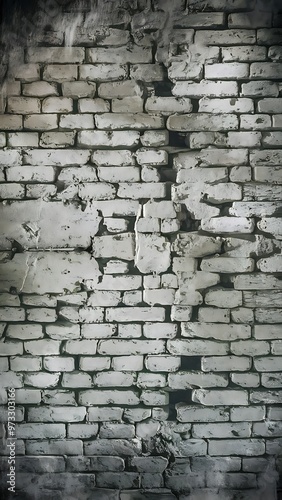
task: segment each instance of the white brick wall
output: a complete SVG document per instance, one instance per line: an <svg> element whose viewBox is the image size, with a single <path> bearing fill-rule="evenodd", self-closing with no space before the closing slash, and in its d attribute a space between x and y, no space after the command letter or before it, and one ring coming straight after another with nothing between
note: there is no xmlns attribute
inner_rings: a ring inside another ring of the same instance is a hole
<svg viewBox="0 0 282 500"><path fill-rule="evenodd" d="M0 437L5 436L5 411L9 386L16 389L18 454L17 486L21 495L65 500L75 494L79 499L124 500L157 498L167 500L234 498L272 500L276 480L275 460L281 450L281 373L282 345L281 225L280 221L282 140L281 57L280 13L244 0L175 0L168 5L160 0L96 1L97 12L91 12L89 1L55 2L53 7L40 3L26 31L24 14L17 29L19 36L36 25L29 39L14 40L5 49L8 67L0 108L0 385ZM43 12L53 31L42 28L39 14ZM6 460L7 448L2 445L0 454Z"/></svg>

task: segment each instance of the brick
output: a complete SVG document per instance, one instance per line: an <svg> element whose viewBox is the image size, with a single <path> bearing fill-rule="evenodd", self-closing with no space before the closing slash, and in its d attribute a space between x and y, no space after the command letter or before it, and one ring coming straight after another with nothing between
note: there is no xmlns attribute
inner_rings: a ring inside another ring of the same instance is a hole
<svg viewBox="0 0 282 500"><path fill-rule="evenodd" d="M78 133L78 143L81 145L91 147L119 147L121 146L125 147L129 147L137 145L139 141L139 132L131 131L113 131L115 132L100 131L94 130L96 131L83 131Z"/></svg>
<svg viewBox="0 0 282 500"><path fill-rule="evenodd" d="M29 439L39 439L50 438L54 439L59 438L65 438L65 426L62 424L56 424L34 423L24 423L22 424L18 424L17 429L17 434L18 438Z"/></svg>
<svg viewBox="0 0 282 500"><path fill-rule="evenodd" d="M101 113L105 112L110 111L110 104L109 102L99 98L93 99L87 98L83 98L85 99L79 99L78 102L78 111L81 113Z"/></svg>
<svg viewBox="0 0 282 500"><path fill-rule="evenodd" d="M132 64L130 68L130 75L133 80L140 81L151 82L158 81L162 81L164 77L165 72L163 66L160 64Z"/></svg>
<svg viewBox="0 0 282 500"><path fill-rule="evenodd" d="M1 184L0 187L0 199L4 200L9 199L19 199L24 198L25 189L23 184Z"/></svg>
<svg viewBox="0 0 282 500"><path fill-rule="evenodd" d="M227 356L213 356L209 357L202 357L202 371L214 371L218 372L231 371L229 370L236 371L245 371L250 369L251 365L251 358L247 357Z"/></svg>
<svg viewBox="0 0 282 500"><path fill-rule="evenodd" d="M155 147L167 145L169 141L169 134L167 130L153 130L151 131L144 131L140 138L140 140L143 146L148 147Z"/></svg>
<svg viewBox="0 0 282 500"><path fill-rule="evenodd" d="M279 373L273 373L269 374L262 374L261 380L261 384L263 387L270 388L278 388L282 387L281 374Z"/></svg>
<svg viewBox="0 0 282 500"><path fill-rule="evenodd" d="M221 289L223 290L217 289L219 290L211 290L206 293L205 300L206 304L218 307L236 307L242 305L242 292L238 292L237 290L227 290Z"/></svg>
<svg viewBox="0 0 282 500"><path fill-rule="evenodd" d="M39 64L31 63L29 64L23 64L19 66L14 66L12 70L13 77L16 79L20 79L23 82L29 82L36 81L40 79L40 68Z"/></svg>
<svg viewBox="0 0 282 500"><path fill-rule="evenodd" d="M200 63L191 61L191 62L188 66L185 61L176 62L172 61L172 62L168 69L168 73L169 79L174 82L178 80L187 80L191 79L200 80L203 75L203 65Z"/></svg>
<svg viewBox="0 0 282 500"><path fill-rule="evenodd" d="M274 150L267 150L267 149L263 151L256 151L254 150L250 152L250 161L251 165L255 166L276 165L280 165L281 160L282 156L282 150L278 149L273 151Z"/></svg>
<svg viewBox="0 0 282 500"><path fill-rule="evenodd" d="M268 49L268 57L274 61L281 61L281 46L277 45L276 46L274 45Z"/></svg>
<svg viewBox="0 0 282 500"><path fill-rule="evenodd" d="M269 82L263 80L261 81L254 81L242 84L241 91L241 96L251 96L249 97L256 96L277 97L279 94L279 89L277 83L269 81ZM266 112L264 113L273 112L271 109L275 109L275 107L270 105L277 101L277 100L268 99L264 99L259 101L258 110L260 112ZM280 102L278 100L277 104Z"/></svg>
<svg viewBox="0 0 282 500"><path fill-rule="evenodd" d="M81 372L65 373L64 372L61 383L62 387L70 388L74 388L91 387L92 385L92 380L91 376L87 373L84 373L80 371ZM85 417L83 416L82 420Z"/></svg>
<svg viewBox="0 0 282 500"><path fill-rule="evenodd" d="M275 256L269 257L264 259L260 259L258 262L258 268L263 272L271 272L269 273L275 272L279 272L281 271L281 267L282 261L279 254Z"/></svg>
<svg viewBox="0 0 282 500"><path fill-rule="evenodd" d="M33 422L72 422L81 421L85 418L86 412L86 408L81 407L73 408L61 406L48 408L49 407L37 408L28 408L28 421ZM59 435L55 437L60 437Z"/></svg>
<svg viewBox="0 0 282 500"><path fill-rule="evenodd" d="M255 265L254 259L242 258L234 258L228 257L230 258L220 257L212 257L210 258L203 258L201 265L201 270L205 271L227 273L233 273L237 270L239 265L242 273L245 272L253 272Z"/></svg>
<svg viewBox="0 0 282 500"><path fill-rule="evenodd" d="M142 279L141 276L130 276L116 275L118 276L104 275L100 283L97 284L97 279L95 282L94 287L90 287L90 289L101 290L134 290L140 288ZM88 284L91 285L91 283ZM87 281L86 284L87 286Z"/></svg>
<svg viewBox="0 0 282 500"><path fill-rule="evenodd" d="M259 374L255 373L232 373L231 375L231 379L233 383L242 387L258 387L260 384L260 379Z"/></svg>
<svg viewBox="0 0 282 500"><path fill-rule="evenodd" d="M271 391L264 390L266 391L251 391L250 394L250 403L275 404L280 403L281 399L281 391L277 390Z"/></svg>
<svg viewBox="0 0 282 500"><path fill-rule="evenodd" d="M162 183L151 182L153 183L120 183L118 190L118 196L121 198L130 198L136 200L140 198L165 198L165 185Z"/></svg>
<svg viewBox="0 0 282 500"><path fill-rule="evenodd" d="M29 385L33 387L44 388L57 386L59 381L59 373L53 373L37 372L39 373L35 373L25 374L24 379L24 381L25 385Z"/></svg>
<svg viewBox="0 0 282 500"><path fill-rule="evenodd" d="M238 457L194 457L192 460L192 464L191 468L192 470L204 472L205 471L213 471L217 473L221 471L223 472L230 471L236 471L240 470L241 466L241 459Z"/></svg>
<svg viewBox="0 0 282 500"><path fill-rule="evenodd" d="M62 83L62 92L63 96L76 99L79 98L93 98L96 92L96 85L94 82L82 81L74 82L70 81L66 81L68 82ZM56 74L57 74L56 68L55 70Z"/></svg>
<svg viewBox="0 0 282 500"><path fill-rule="evenodd" d="M231 345L231 352L236 355L261 355L268 354L270 351L270 346L268 342L264 341L243 340L243 341L232 342Z"/></svg>
<svg viewBox="0 0 282 500"><path fill-rule="evenodd" d="M230 311L227 309L221 309L210 307L200 307L198 313L198 317L199 321L205 323L205 322L210 323L229 323L230 319Z"/></svg>
<svg viewBox="0 0 282 500"><path fill-rule="evenodd" d="M166 151L162 150L157 150L157 151L144 148L140 148L136 153L136 157L137 163L142 165L145 164L160 166L167 164L168 160L168 156Z"/></svg>
<svg viewBox="0 0 282 500"><path fill-rule="evenodd" d="M37 115L29 115L25 117L24 118L24 127L25 129L34 130L52 130L57 128L58 126L57 114L39 114Z"/></svg>
<svg viewBox="0 0 282 500"><path fill-rule="evenodd" d="M80 357L79 366L80 370L91 371L95 371L106 370L110 368L110 363L111 361L109 357L102 356L104 357L98 357L94 358L90 357Z"/></svg>
<svg viewBox="0 0 282 500"><path fill-rule="evenodd" d="M63 151L59 151L55 149L37 150L35 149L25 153L24 156L24 163L32 165L56 165L60 166L73 165L82 165L88 162L89 156L89 152L86 150L75 150L67 149Z"/></svg>
<svg viewBox="0 0 282 500"><path fill-rule="evenodd" d="M224 456L232 454L233 455L241 455L246 456L259 455L263 455L265 451L265 445L263 440L255 439L226 439L214 441L212 439L209 444L209 453L211 456L215 456L219 455Z"/></svg>
<svg viewBox="0 0 282 500"><path fill-rule="evenodd" d="M144 106L144 102L142 98L137 96L127 97L128 96L121 98L116 98L112 99L112 112L117 113L142 113L143 111Z"/></svg>
<svg viewBox="0 0 282 500"><path fill-rule="evenodd" d="M153 339L156 338L173 338L176 336L177 330L177 326L176 324L168 323L145 323L143 327L143 333L144 337Z"/></svg>
<svg viewBox="0 0 282 500"><path fill-rule="evenodd" d="M69 64L49 64L44 67L43 74L43 80L50 81L61 82L68 82L65 84L63 83L63 89L64 89L64 85L69 86L67 85L72 85L71 82L77 79L77 66ZM63 95L65 95L64 90Z"/></svg>
<svg viewBox="0 0 282 500"><path fill-rule="evenodd" d="M42 102L42 112L45 113L66 113L70 112L70 114L73 110L73 102L71 98L63 97L46 97Z"/></svg>
<svg viewBox="0 0 282 500"><path fill-rule="evenodd" d="M46 61L52 63L76 63L83 62L84 56L84 49L76 47L47 47L49 48L41 47L35 48L27 48L27 61L37 63L46 63Z"/></svg>
<svg viewBox="0 0 282 500"><path fill-rule="evenodd" d="M276 62L272 63L268 62L262 62L258 63L252 63L250 66L250 77L254 79L262 79L264 78L272 80L273 79L279 79L279 78L281 74L281 64Z"/></svg>
<svg viewBox="0 0 282 500"><path fill-rule="evenodd" d="M101 183L88 183L80 184L78 190L78 194L81 198L85 199L100 200L107 200L115 198L115 188L112 184L99 182Z"/></svg>
<svg viewBox="0 0 282 500"><path fill-rule="evenodd" d="M247 182L251 180L251 167L240 166L238 167L233 167L230 169L230 173L229 175L230 181L235 182L241 182L239 183ZM249 140L251 140L255 141L257 139L253 138ZM246 142L245 142L243 138L244 144L244 146L246 146ZM245 140L248 141L247 137L246 136ZM232 147L234 147L234 143L233 142ZM238 134L243 134L243 132L242 132ZM235 140L237 142L236 137Z"/></svg>
<svg viewBox="0 0 282 500"><path fill-rule="evenodd" d="M58 341L46 339L38 339L40 340L35 340L24 342L24 347L27 354L36 355L44 355L48 353L48 355L53 355L51 354L58 355L60 352L60 342Z"/></svg>
<svg viewBox="0 0 282 500"><path fill-rule="evenodd" d="M107 82L111 81L122 80L127 77L128 70L126 65L114 64L94 64L96 65L89 64L85 64L79 67L79 73L81 81L82 80L101 81L107 81Z"/></svg>
<svg viewBox="0 0 282 500"><path fill-rule="evenodd" d="M201 30L196 32L195 39L195 43L199 43L201 45L221 45L219 46L231 45L254 44L256 39L255 30L247 29L230 29L228 30L218 31L208 30Z"/></svg>
<svg viewBox="0 0 282 500"><path fill-rule="evenodd" d="M229 63L218 63L211 65L205 65L205 79L215 79L230 80L248 78L249 74L249 65L245 63L227 62ZM258 64L257 62L252 64Z"/></svg>
<svg viewBox="0 0 282 500"><path fill-rule="evenodd" d="M40 100L34 97L9 97L8 100L7 109L9 113L18 113L26 115L32 113L40 113Z"/></svg>
<svg viewBox="0 0 282 500"><path fill-rule="evenodd" d="M279 371L279 363L281 363L281 357L269 356L271 357L259 357L254 359L254 365L256 369L256 370L264 372L272 372Z"/></svg>
<svg viewBox="0 0 282 500"><path fill-rule="evenodd" d="M206 27L219 27L224 25L224 18L222 12L207 12L203 13L199 12L197 13L189 13L189 16L184 16L177 21L177 25L181 27L190 27L194 28L201 27L201 28Z"/></svg>
<svg viewBox="0 0 282 500"><path fill-rule="evenodd" d="M246 325L240 325L212 324L208 322L193 323L185 322L181 326L181 332L182 336L191 338L192 337L208 338L212 338L220 340L232 340L243 339L247 338L251 336L251 330L250 326ZM225 310L213 308L215 311L223 311ZM205 308L208 310L213 309L211 308Z"/></svg>
<svg viewBox="0 0 282 500"><path fill-rule="evenodd" d="M251 15L248 13L235 13L229 14L228 19L228 26L231 28L259 28L261 27L266 28L271 27L271 12L258 12L254 11Z"/></svg>
<svg viewBox="0 0 282 500"><path fill-rule="evenodd" d="M202 79L199 83L187 81L181 82L176 82L172 89L172 95L181 97L186 96L195 98L208 96L210 97L229 97L238 95L238 85L236 81L222 81L218 80L215 82L208 80Z"/></svg>
<svg viewBox="0 0 282 500"><path fill-rule="evenodd" d="M172 356L163 356L157 355L159 356L147 356L145 361L145 365L148 370L154 372L171 372L176 371L180 368L180 364L181 360L180 357Z"/></svg>
<svg viewBox="0 0 282 500"><path fill-rule="evenodd" d="M266 47L263 47L254 45L247 46L249 45L243 46L244 45L240 46L222 47L222 58L223 62L230 62L237 61L242 62L261 61L265 61L267 56L267 52Z"/></svg>
<svg viewBox="0 0 282 500"><path fill-rule="evenodd" d="M75 367L74 362L74 358L70 357L64 357L62 358L53 356L45 356L43 360L43 364L45 369L48 371L54 372L69 371L73 371Z"/></svg>
<svg viewBox="0 0 282 500"><path fill-rule="evenodd" d="M134 384L135 380L134 374L115 371L110 372L101 372L95 375L94 378L95 387L130 387ZM119 436L122 437L124 436Z"/></svg>
<svg viewBox="0 0 282 500"><path fill-rule="evenodd" d="M98 166L121 166L121 165L125 166L134 164L134 160L133 160L131 151L127 150L117 151L111 151L97 150L92 153L91 159L94 164Z"/></svg>
<svg viewBox="0 0 282 500"><path fill-rule="evenodd" d="M28 321L41 322L51 322L56 321L57 317L56 311L54 309L46 308L33 308L31 309L27 309L27 319Z"/></svg>
<svg viewBox="0 0 282 500"><path fill-rule="evenodd" d="M139 371L143 369L143 356L137 355L133 355L135 356L122 356L114 357L112 360L112 368L117 371Z"/></svg>
<svg viewBox="0 0 282 500"><path fill-rule="evenodd" d="M123 233L122 235L112 236L97 236L93 242L93 255L97 258L101 257L105 258L108 257L115 257L127 260L134 260L134 238L133 234L129 233Z"/></svg>
<svg viewBox="0 0 282 500"><path fill-rule="evenodd" d="M280 44L281 40L281 29L277 28L273 28L267 29L266 27L263 29L258 29L257 34L257 41L258 45L271 45Z"/></svg>
<svg viewBox="0 0 282 500"><path fill-rule="evenodd" d="M83 439L88 438L88 439L98 434L98 425L96 424L90 424L88 423L84 424L78 423L80 424L73 423L75 424L69 424L67 428L67 434L68 438L81 438ZM71 460L72 459L69 459L68 464L69 465ZM74 470L79 470L79 466ZM77 460L73 458L74 462L73 463Z"/></svg>
<svg viewBox="0 0 282 500"><path fill-rule="evenodd" d="M91 354L95 354L97 349L97 341L95 340L76 340L70 341L72 340L68 341L67 341L64 347L64 352L68 353L69 354L80 354L84 355Z"/></svg>
<svg viewBox="0 0 282 500"><path fill-rule="evenodd" d="M40 141L40 145L41 147L52 148L61 148L69 146L73 146L75 141L75 132L44 132L41 136Z"/></svg>
<svg viewBox="0 0 282 500"><path fill-rule="evenodd" d="M92 46L94 42L94 44L98 46L121 46L126 45L129 40L129 31L121 29L109 28L104 26L89 33L88 29L78 26L74 36L74 44L87 46L88 45Z"/></svg>
<svg viewBox="0 0 282 500"><path fill-rule="evenodd" d="M130 50L127 48L113 48L109 51L108 49L100 48L91 48L87 50L89 63L90 62L95 64L100 63L120 63L118 64L131 63L135 64L138 63L148 63L152 62L152 56L151 49L146 47L141 47L135 46Z"/></svg>
<svg viewBox="0 0 282 500"><path fill-rule="evenodd" d="M18 133L8 133L8 146L11 147L27 147L31 146L38 147L38 134L33 132L29 133L24 132L20 132Z"/></svg>
<svg viewBox="0 0 282 500"><path fill-rule="evenodd" d="M217 354L227 354L227 344L223 343L219 344L213 341L206 341L196 339L190 340L182 340L178 339L176 340L169 340L167 343L167 348L170 353L174 355L197 356Z"/></svg>
<svg viewBox="0 0 282 500"><path fill-rule="evenodd" d="M164 341L156 340L137 340L133 339L129 341L129 340L112 339L110 340L104 340L100 341L98 348L98 353L104 355L131 355L154 354L164 353Z"/></svg>
<svg viewBox="0 0 282 500"><path fill-rule="evenodd" d="M219 217L215 218L203 220L201 226L204 231L220 233L252 233L254 229L254 221L251 219L240 217L235 218L229 217Z"/></svg>
<svg viewBox="0 0 282 500"><path fill-rule="evenodd" d="M83 451L83 441L76 439L56 439L46 440L42 439L41 441L34 441L34 440L26 442L26 448L27 454L34 455L67 455L82 455ZM58 427L58 424L29 424L33 426L36 425L53 425ZM30 435L30 439L35 436ZM59 424L64 427L66 427L62 424ZM45 436L41 436L44 438Z"/></svg>
<svg viewBox="0 0 282 500"><path fill-rule="evenodd" d="M282 111L282 99L278 98L274 99L275 98L266 98L259 101L258 102L258 112L267 113L281 113Z"/></svg>
<svg viewBox="0 0 282 500"><path fill-rule="evenodd" d="M95 122L97 129L104 129L113 130L118 129L122 130L126 129L133 130L137 130L154 129L163 128L164 124L164 118L157 115L150 115L139 113L106 113L108 114L95 115Z"/></svg>
<svg viewBox="0 0 282 500"><path fill-rule="evenodd" d="M205 98L200 99L199 104L199 112L218 113L252 113L254 110L254 105L251 99L246 98L218 99L212 99L204 97Z"/></svg>
<svg viewBox="0 0 282 500"><path fill-rule="evenodd" d="M139 402L139 398L134 391L128 390L123 391L115 390L99 390L101 391L93 390L88 390L84 391L80 391L79 396L79 403L82 405L106 405L111 404L120 405L137 405Z"/></svg>
<svg viewBox="0 0 282 500"><path fill-rule="evenodd" d="M22 93L24 96L28 96L45 97L49 95L53 95L57 96L58 92L57 85L53 83L43 82L44 81L40 82L36 82L24 84L23 87Z"/></svg>
<svg viewBox="0 0 282 500"><path fill-rule="evenodd" d="M17 389L16 392L16 403L21 404L37 404L41 402L41 391L36 389L28 389L24 388L26 389Z"/></svg>
<svg viewBox="0 0 282 500"><path fill-rule="evenodd" d="M34 324L15 324L13 325L8 325L6 333L7 337L19 339L24 340L28 340L32 339L41 338L43 337L42 326L40 325Z"/></svg>
<svg viewBox="0 0 282 500"><path fill-rule="evenodd" d="M196 113L198 114L178 115L170 116L167 121L167 126L168 130L177 131L193 131L191 132L200 131L207 131L236 130L238 127L238 119L236 115L230 114L220 114Z"/></svg>
<svg viewBox="0 0 282 500"><path fill-rule="evenodd" d="M250 437L251 433L251 425L244 422L240 423L222 423L202 424L194 424L192 433L193 437L198 438L232 438L235 436L239 438L246 437Z"/></svg>
<svg viewBox="0 0 282 500"><path fill-rule="evenodd" d="M276 339L282 339L282 330L280 325L255 325L254 328L254 337L258 339L267 339L271 340Z"/></svg>
<svg viewBox="0 0 282 500"><path fill-rule="evenodd" d="M242 115L240 118L240 128L244 130L264 130L270 128L271 128L271 119L269 115L265 115L255 114L253 115Z"/></svg>

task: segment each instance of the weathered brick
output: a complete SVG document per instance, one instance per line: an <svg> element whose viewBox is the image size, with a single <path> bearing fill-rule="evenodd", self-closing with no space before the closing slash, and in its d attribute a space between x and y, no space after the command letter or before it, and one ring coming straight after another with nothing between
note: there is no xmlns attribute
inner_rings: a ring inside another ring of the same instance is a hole
<svg viewBox="0 0 282 500"><path fill-rule="evenodd" d="M27 61L37 63L46 63L46 61L52 63L76 63L83 62L84 56L84 49L76 47L47 47L49 48L41 47L35 48L27 48Z"/></svg>
<svg viewBox="0 0 282 500"><path fill-rule="evenodd" d="M128 48L113 48L109 51L108 49L100 48L91 48L87 50L89 63L90 62L95 64L100 63L117 63L121 64L128 63L148 63L152 62L152 53L151 48L134 46L130 51Z"/></svg>
<svg viewBox="0 0 282 500"><path fill-rule="evenodd" d="M213 456L222 455L222 456L235 455L251 456L254 455L263 455L265 452L265 445L263 440L255 439L224 439L222 440L210 440L209 445L209 454Z"/></svg>
<svg viewBox="0 0 282 500"><path fill-rule="evenodd" d="M44 67L43 74L43 80L50 81L61 82L69 82L65 84L63 83L63 89L64 89L64 85L68 86L73 84L69 83L77 79L77 66L69 64L49 64ZM63 95L65 95L64 90Z"/></svg>
<svg viewBox="0 0 282 500"><path fill-rule="evenodd" d="M137 130L154 129L163 128L164 124L164 120L163 117L156 115L151 115L139 113L106 113L108 114L95 115L95 122L97 129L104 129L113 130L117 129L124 130L124 129Z"/></svg>
<svg viewBox="0 0 282 500"><path fill-rule="evenodd" d="M263 62L257 63L255 62L250 65L250 77L254 79L260 79L260 80L264 78L272 80L273 79L279 79L281 74L281 64L279 63L273 62L275 63L269 62Z"/></svg>
<svg viewBox="0 0 282 500"><path fill-rule="evenodd" d="M7 109L9 113L19 113L25 115L32 113L40 113L40 100L34 97L9 97L8 100Z"/></svg>
<svg viewBox="0 0 282 500"><path fill-rule="evenodd" d="M202 79L199 83L187 81L183 82L176 82L172 89L172 95L181 97L186 96L195 98L207 96L212 97L229 97L238 95L238 85L236 81L222 81L218 80L215 82L208 80Z"/></svg>
<svg viewBox="0 0 282 500"><path fill-rule="evenodd" d="M249 45L251 46L245 45L246 46L240 46L222 47L222 58L223 62L230 62L237 61L241 62L258 61L265 61L267 56L267 52L266 47L261 47L254 45Z"/></svg>
<svg viewBox="0 0 282 500"><path fill-rule="evenodd" d="M65 97L46 97L42 102L42 112L45 113L66 113L70 112L70 114L73 110L73 102L71 98Z"/></svg>
<svg viewBox="0 0 282 500"><path fill-rule="evenodd" d="M218 114L199 113L195 114L173 115L168 118L167 123L167 129L174 131L208 131L212 130L216 131L227 130L236 130L238 127L238 118L233 114Z"/></svg>
<svg viewBox="0 0 282 500"><path fill-rule="evenodd" d="M35 115L37 114L33 115L29 115L24 117L24 128L28 130L52 130L57 128L58 126L58 122L57 115L55 114L41 114Z"/></svg>
<svg viewBox="0 0 282 500"><path fill-rule="evenodd" d="M245 371L251 368L251 358L247 357L227 356L212 356L208 357L202 357L202 371L214 371L218 372L223 371Z"/></svg>
<svg viewBox="0 0 282 500"><path fill-rule="evenodd" d="M254 105L252 100L247 98L216 99L212 99L204 97L205 98L200 99L199 104L199 112L218 113L252 113L254 110Z"/></svg>
<svg viewBox="0 0 282 500"><path fill-rule="evenodd" d="M94 64L96 65L89 64L85 64L79 67L79 74L81 80L87 80L96 81L111 81L122 80L126 78L128 71L126 65L114 64Z"/></svg>
<svg viewBox="0 0 282 500"><path fill-rule="evenodd" d="M226 63L218 63L211 65L205 65L205 79L215 79L230 80L248 78L249 74L249 65L245 63L228 62ZM252 64L258 64L257 62Z"/></svg>
<svg viewBox="0 0 282 500"><path fill-rule="evenodd" d="M8 133L8 146L11 147L30 147L28 146L38 147L38 134L34 132L29 133L25 132L18 132L16 133Z"/></svg>
<svg viewBox="0 0 282 500"><path fill-rule="evenodd" d="M247 29L230 29L228 30L218 31L208 30L200 30L196 32L195 38L195 42L204 45L221 45L225 46L231 45L254 44L256 39L255 30Z"/></svg>

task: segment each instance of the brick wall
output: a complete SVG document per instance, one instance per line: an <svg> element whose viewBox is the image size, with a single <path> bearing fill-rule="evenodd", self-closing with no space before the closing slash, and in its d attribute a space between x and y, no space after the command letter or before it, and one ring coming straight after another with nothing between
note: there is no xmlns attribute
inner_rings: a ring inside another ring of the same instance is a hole
<svg viewBox="0 0 282 500"><path fill-rule="evenodd" d="M37 27L21 46L7 50L0 126L0 222L1 278L0 311L1 459L3 496L7 499L7 388L15 387L17 406L17 487L20 499L87 500L274 500L282 447L281 405L282 315L281 197L282 123L282 56L280 18L277 5L267 2L233 0L145 1L116 1L90 5L86 2L67 3L53 19L45 4L45 31Z"/></svg>

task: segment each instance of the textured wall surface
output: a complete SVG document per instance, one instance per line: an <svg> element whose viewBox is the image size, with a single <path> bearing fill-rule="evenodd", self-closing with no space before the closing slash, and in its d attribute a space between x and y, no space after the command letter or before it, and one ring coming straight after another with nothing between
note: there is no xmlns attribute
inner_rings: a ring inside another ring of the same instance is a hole
<svg viewBox="0 0 282 500"><path fill-rule="evenodd" d="M22 18L23 27L29 23L29 32L19 46L6 46L0 120L0 274L0 342L1 458L3 498L7 498L7 388L15 388L17 407L17 487L20 500L178 500L275 500L282 445L281 371L282 351L282 252L281 201L282 123L282 32L277 4L242 0L151 0L117 0L113 2L47 2Z"/></svg>

